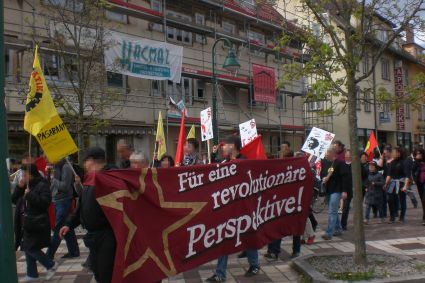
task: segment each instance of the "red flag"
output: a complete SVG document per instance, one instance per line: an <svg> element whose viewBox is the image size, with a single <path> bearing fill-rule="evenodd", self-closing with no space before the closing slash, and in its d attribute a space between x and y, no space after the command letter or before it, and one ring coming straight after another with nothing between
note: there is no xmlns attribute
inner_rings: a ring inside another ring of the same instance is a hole
<svg viewBox="0 0 425 283"><path fill-rule="evenodd" d="M378 147L378 145L377 141L375 137L374 131L372 131L370 135L369 140L366 146L365 151L365 152L368 156L368 160L371 161L373 160L373 153L374 149Z"/></svg>
<svg viewBox="0 0 425 283"><path fill-rule="evenodd" d="M178 167L179 166L183 159L184 153L184 145L186 141L185 128L185 122L184 124L185 116L185 109L183 109L182 114L180 130L177 148L176 151L175 159L175 163Z"/></svg>
<svg viewBox="0 0 425 283"><path fill-rule="evenodd" d="M246 157L248 159L264 160L267 159L262 142L261 135L259 135L253 140L249 143L244 146L240 151L240 153Z"/></svg>
<svg viewBox="0 0 425 283"><path fill-rule="evenodd" d="M46 175L46 169L47 163L46 159L42 156L35 159L34 163L36 166L38 170L38 171L43 172L44 175Z"/></svg>

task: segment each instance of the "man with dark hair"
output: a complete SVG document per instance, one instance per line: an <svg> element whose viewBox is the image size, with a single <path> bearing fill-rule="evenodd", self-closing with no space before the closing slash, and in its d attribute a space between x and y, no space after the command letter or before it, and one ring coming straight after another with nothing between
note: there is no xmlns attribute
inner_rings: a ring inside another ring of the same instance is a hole
<svg viewBox="0 0 425 283"><path fill-rule="evenodd" d="M325 234L321 237L325 240L331 240L334 235L338 236L342 234L342 229L338 214L338 210L341 199L345 200L347 198L347 194L345 167L345 163L341 161L336 158L336 151L333 147L327 150L326 159L322 160L322 165L321 176L323 185L326 187L326 191L328 195L329 204L328 205L328 227Z"/></svg>
<svg viewBox="0 0 425 283"><path fill-rule="evenodd" d="M186 166L193 165L202 164L202 160L199 159L197 152L199 146L199 142L194 138L189 138L188 140L187 138L184 148L184 155L183 160L181 166Z"/></svg>
<svg viewBox="0 0 425 283"><path fill-rule="evenodd" d="M52 192L52 198L54 203L55 217L55 224L54 231L50 246L47 251L47 254L52 260L61 242L61 238L59 236L60 229L64 226L65 222L71 211L74 194L74 179L75 181L74 171L71 165L64 159L53 165L53 170L48 177L51 183L50 188ZM65 237L66 244L68 251L62 258L72 258L79 257L80 253L78 244L74 229L71 229Z"/></svg>
<svg viewBox="0 0 425 283"><path fill-rule="evenodd" d="M80 200L76 209L72 215L68 218L65 226L61 228L59 235L63 237L72 229L81 224L88 232L84 237L84 243L89 249L90 266L97 282L108 283L112 281L116 243L113 231L108 221L96 199L96 189L102 189L97 188L92 185L84 185L81 193ZM88 175L114 168L106 166L106 155L104 150L100 148L95 147L88 150L84 160L84 166ZM76 183L81 185L81 180L76 176Z"/></svg>
<svg viewBox="0 0 425 283"><path fill-rule="evenodd" d="M230 162L237 159L245 159L245 157L239 153L241 146L241 142L240 137L235 135L230 135L232 136L227 136L224 140L223 150L224 162ZM215 274L211 277L206 280L208 282L224 282L226 279L226 275L228 256L219 256L217 264ZM246 277L250 277L254 276L258 274L260 269L259 270L258 250L246 250L245 253L247 258L250 265L248 270L245 274Z"/></svg>
<svg viewBox="0 0 425 283"><path fill-rule="evenodd" d="M345 146L340 140L336 140L332 143L335 149L336 153L336 159L340 161L345 162Z"/></svg>
<svg viewBox="0 0 425 283"><path fill-rule="evenodd" d="M117 144L117 151L119 159L119 165L118 163L119 168L125 169L126 168L130 168L131 164L130 159L131 154L133 153L133 149L131 145L127 143L124 139L120 139Z"/></svg>

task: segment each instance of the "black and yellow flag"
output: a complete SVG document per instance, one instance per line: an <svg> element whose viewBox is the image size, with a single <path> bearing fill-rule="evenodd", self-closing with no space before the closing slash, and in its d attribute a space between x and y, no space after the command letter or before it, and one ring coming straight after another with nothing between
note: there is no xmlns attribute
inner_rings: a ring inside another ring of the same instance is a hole
<svg viewBox="0 0 425 283"><path fill-rule="evenodd" d="M60 117L55 107L40 65L38 54L38 47L36 47L33 65L33 71L31 74L29 85L29 92L27 96L25 108L24 129L35 137L39 143L48 159L52 164L71 154L76 152L78 149L74 141L68 131L64 123Z"/></svg>

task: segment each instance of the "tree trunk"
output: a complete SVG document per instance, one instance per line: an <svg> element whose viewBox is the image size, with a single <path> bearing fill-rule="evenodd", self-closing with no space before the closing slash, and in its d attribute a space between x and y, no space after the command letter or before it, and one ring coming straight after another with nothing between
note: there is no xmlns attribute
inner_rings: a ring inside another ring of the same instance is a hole
<svg viewBox="0 0 425 283"><path fill-rule="evenodd" d="M355 70L349 70L347 73L348 108L348 117L350 140L350 145L352 153L352 177L354 189L353 202L354 241L355 247L354 260L356 265L366 265L367 260L366 255L366 248L363 219L363 196L362 187L361 170L359 150L359 145L357 121L357 105L356 86L354 82L355 78Z"/></svg>

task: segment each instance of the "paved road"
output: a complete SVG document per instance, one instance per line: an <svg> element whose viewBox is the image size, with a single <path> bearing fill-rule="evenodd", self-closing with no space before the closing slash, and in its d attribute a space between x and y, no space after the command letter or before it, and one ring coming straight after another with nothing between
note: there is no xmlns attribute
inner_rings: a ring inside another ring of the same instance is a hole
<svg viewBox="0 0 425 283"><path fill-rule="evenodd" d="M407 220L406 224L378 224L373 221L365 227L368 251L390 252L407 255L425 261L425 226L421 226L421 208L414 209L409 201L408 207ZM246 283L255 282L277 282L282 283L298 281L298 274L289 268L292 240L286 237L282 243L283 251L279 260L271 263L266 262L262 255L266 252L264 248L260 252L261 273L254 278L245 278L244 274L248 267L246 259L237 259L234 255L230 257L228 268L228 282L242 282ZM80 238L81 257L77 259L65 260L59 259L66 251L65 243L61 244L56 256L59 266L55 277L49 282L72 283L84 283L95 282L92 275L81 267L81 263L85 261L88 251ZM349 225L348 230L340 237L336 237L331 241L325 241L321 239L322 229L319 227L314 245L302 247L302 255L335 251L348 252L354 252L352 225ZM207 277L211 276L215 266L215 260L198 268L162 281L172 283L202 283ZM25 273L25 259L22 253L17 252L17 262L19 277L23 277ZM321 228L326 227L326 214L322 213L317 216ZM40 276L44 276L43 268L39 265Z"/></svg>

